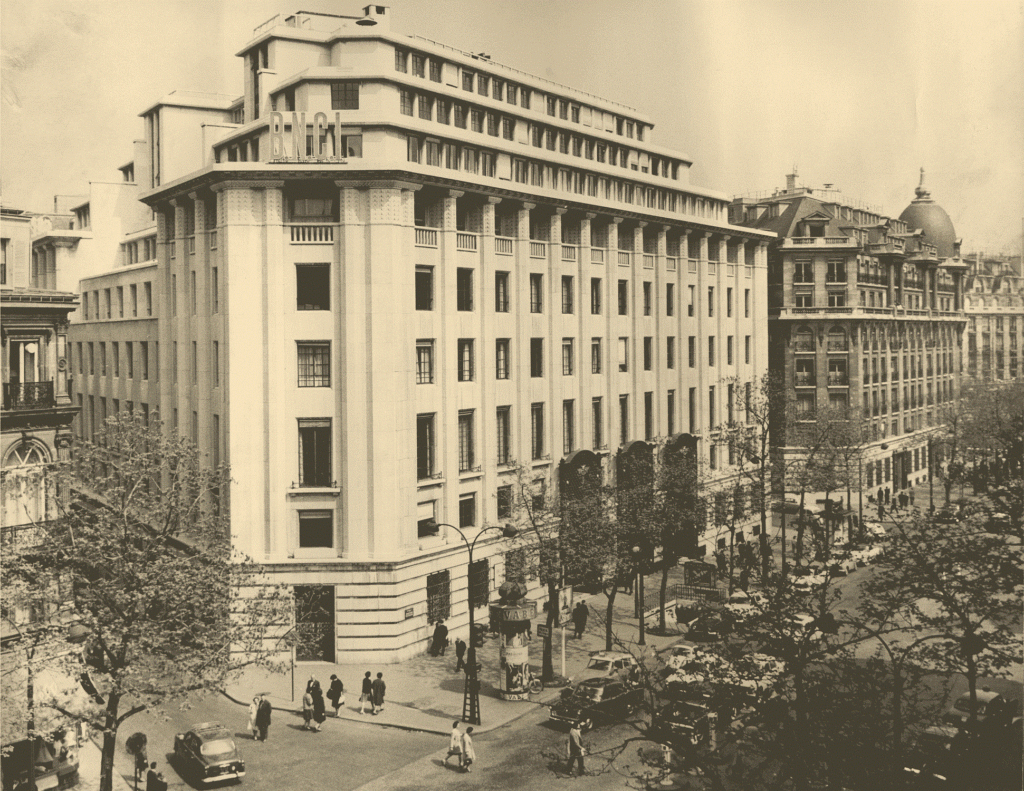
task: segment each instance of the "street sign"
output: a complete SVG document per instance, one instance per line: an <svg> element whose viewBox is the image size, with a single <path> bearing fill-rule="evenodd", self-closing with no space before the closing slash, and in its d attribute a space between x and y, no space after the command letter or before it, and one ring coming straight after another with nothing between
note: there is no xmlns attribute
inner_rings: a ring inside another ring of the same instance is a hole
<svg viewBox="0 0 1024 791"><path fill-rule="evenodd" d="M537 637L542 638L548 637L550 633L549 627L545 624L538 624L536 628Z"/></svg>

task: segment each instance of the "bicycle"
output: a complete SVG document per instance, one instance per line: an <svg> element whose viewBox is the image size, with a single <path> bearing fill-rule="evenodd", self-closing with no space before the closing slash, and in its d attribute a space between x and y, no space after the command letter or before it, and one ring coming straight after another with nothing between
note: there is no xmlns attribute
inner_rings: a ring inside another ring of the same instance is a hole
<svg viewBox="0 0 1024 791"><path fill-rule="evenodd" d="M544 690L544 685L540 677L535 675L531 671L524 681L524 686L529 694L538 694Z"/></svg>

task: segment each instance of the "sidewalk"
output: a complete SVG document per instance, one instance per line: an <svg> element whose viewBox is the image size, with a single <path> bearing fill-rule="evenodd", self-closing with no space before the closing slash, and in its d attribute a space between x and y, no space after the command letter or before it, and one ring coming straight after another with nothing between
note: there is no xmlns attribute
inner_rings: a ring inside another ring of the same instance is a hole
<svg viewBox="0 0 1024 791"><path fill-rule="evenodd" d="M75 787L81 791L98 791L100 784L101 751L91 739L84 739L79 750L79 784ZM113 774L112 791L132 791L132 787L117 770L116 764Z"/></svg>
<svg viewBox="0 0 1024 791"><path fill-rule="evenodd" d="M264 672L251 672L224 690L228 698L247 707L255 694L266 693L275 709L299 711L306 684L311 675L327 690L331 674L336 674L345 686L346 704L338 711L341 718L408 730L450 735L452 722L462 718L465 674L454 671L456 660L453 649L449 648L446 656L434 657L424 654L397 664L369 667L359 664L304 663L295 667L293 672L272 675ZM480 699L481 726L475 726L476 733L483 733L502 726L541 705L550 705L560 698L560 689L550 688L526 701L503 701L498 690L498 637L489 635L477 652L477 661L482 665ZM571 625L566 629L565 670L570 679L585 668L591 652L604 649L604 617L608 601L602 593L578 594L576 599L583 598L591 609L587 629L581 640L574 639ZM673 633L675 622L670 612L668 623L670 635L646 635L646 647L637 646L638 626L633 614L634 597L621 591L616 596L613 614L613 635L635 653L662 651L682 637L682 633ZM362 677L367 670L383 672L387 690L384 710L379 715L359 714L359 693ZM541 675L543 641L535 637L530 647L531 665L536 675ZM553 663L556 674L561 670L561 629L553 632ZM644 579L647 592L660 589L660 575L650 575ZM682 582L683 570L677 567L670 572L670 582ZM328 719L333 715L328 704Z"/></svg>

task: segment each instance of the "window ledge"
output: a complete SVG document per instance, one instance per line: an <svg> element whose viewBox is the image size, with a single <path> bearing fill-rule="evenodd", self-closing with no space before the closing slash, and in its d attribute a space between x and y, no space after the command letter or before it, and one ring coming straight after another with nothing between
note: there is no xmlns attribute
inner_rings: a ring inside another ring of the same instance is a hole
<svg viewBox="0 0 1024 791"><path fill-rule="evenodd" d="M474 480L483 477L483 472L482 467L477 467L464 471L460 471L459 476L460 481Z"/></svg>
<svg viewBox="0 0 1024 791"><path fill-rule="evenodd" d="M334 486L330 487L308 486L301 486L293 484L288 491L288 496L339 496L342 488Z"/></svg>
<svg viewBox="0 0 1024 791"><path fill-rule="evenodd" d="M417 488L421 490L434 487L443 486L446 481L443 476L418 479L417 484Z"/></svg>

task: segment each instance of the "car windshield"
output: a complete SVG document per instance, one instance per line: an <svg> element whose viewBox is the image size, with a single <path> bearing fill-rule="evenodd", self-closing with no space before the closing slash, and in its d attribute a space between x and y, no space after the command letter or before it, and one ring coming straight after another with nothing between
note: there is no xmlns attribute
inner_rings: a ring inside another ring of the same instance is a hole
<svg viewBox="0 0 1024 791"><path fill-rule="evenodd" d="M964 696L957 700L954 706L957 710L970 713L970 700L969 696ZM982 700L978 700L977 705L977 712L979 715L985 713L987 703Z"/></svg>
<svg viewBox="0 0 1024 791"><path fill-rule="evenodd" d="M611 661L606 659L591 659L587 669L606 671L611 668Z"/></svg>
<svg viewBox="0 0 1024 791"><path fill-rule="evenodd" d="M602 688L598 687L583 686L576 688L575 697L580 698L584 700L597 701L601 699L602 692Z"/></svg>
<svg viewBox="0 0 1024 791"><path fill-rule="evenodd" d="M215 740L204 742L201 746L200 750L202 755L212 760L216 760L222 758L233 757L235 750L235 744L229 739L215 739Z"/></svg>

